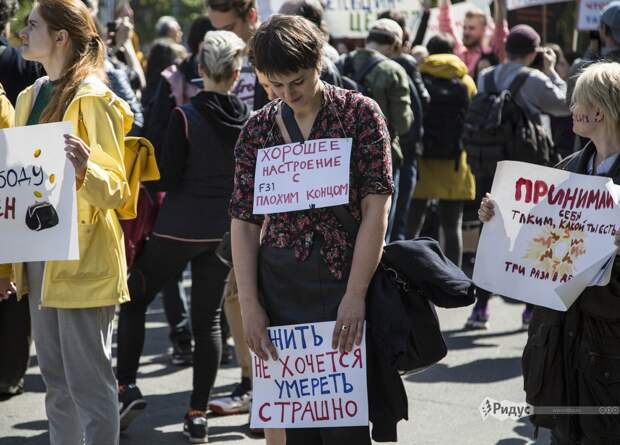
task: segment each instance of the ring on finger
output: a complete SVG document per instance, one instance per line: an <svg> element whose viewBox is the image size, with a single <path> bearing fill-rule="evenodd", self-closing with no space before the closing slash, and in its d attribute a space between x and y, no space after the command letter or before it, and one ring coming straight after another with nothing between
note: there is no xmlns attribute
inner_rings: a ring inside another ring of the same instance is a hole
<svg viewBox="0 0 620 445"><path fill-rule="evenodd" d="M341 327L341 331L346 331L350 328L349 327L348 325L344 325Z"/></svg>

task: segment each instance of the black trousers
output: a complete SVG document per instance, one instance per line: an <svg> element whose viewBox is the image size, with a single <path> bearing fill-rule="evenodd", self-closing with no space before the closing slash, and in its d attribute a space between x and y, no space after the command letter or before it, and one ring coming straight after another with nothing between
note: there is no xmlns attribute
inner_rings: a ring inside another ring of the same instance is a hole
<svg viewBox="0 0 620 445"><path fill-rule="evenodd" d="M265 246L261 246L259 260L259 286L261 301L269 317L272 326L337 320L338 307L346 289L348 270L342 280L336 279L330 272L320 255L318 241L315 237L315 244L310 257L301 263L296 260L292 249L282 249ZM286 445L340 445L344 444L371 445L368 425L361 427L327 428L306 428L286 429Z"/></svg>
<svg viewBox="0 0 620 445"><path fill-rule="evenodd" d="M181 276L167 282L164 286L161 291L165 315L170 328L170 339L173 343L190 343L192 338L188 313L187 300L185 293L182 287L182 273Z"/></svg>
<svg viewBox="0 0 620 445"><path fill-rule="evenodd" d="M445 252L447 257L453 262L461 268L462 262L462 253L463 249L462 230L464 201L439 200L438 208L439 212L440 223L445 240ZM428 200L413 199L408 222L407 238L412 238L419 237L425 222L426 212L431 201Z"/></svg>
<svg viewBox="0 0 620 445"><path fill-rule="evenodd" d="M31 336L30 319L28 301L27 297L22 298L19 302L14 296L4 301L0 302L0 358L0 394L8 391L13 387L19 386L27 370L29 359L29 353Z"/></svg>
<svg viewBox="0 0 620 445"><path fill-rule="evenodd" d="M148 306L166 283L179 276L187 263L191 263L192 279L191 302L190 308L192 331L195 342L193 357L194 364L193 387L190 404L191 408L199 410L206 410L210 392L214 383L220 361L222 349L220 319L224 282L229 269L214 255L218 242L185 242L154 236L149 239L142 254L135 264L128 281L131 301L121 305L118 327L118 340L117 377L120 384L131 384L135 382L144 343L145 331L145 315Z"/></svg>

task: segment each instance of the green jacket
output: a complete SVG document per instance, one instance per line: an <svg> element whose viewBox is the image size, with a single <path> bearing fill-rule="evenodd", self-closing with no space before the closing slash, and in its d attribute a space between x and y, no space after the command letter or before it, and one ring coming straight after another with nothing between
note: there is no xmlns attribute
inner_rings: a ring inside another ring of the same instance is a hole
<svg viewBox="0 0 620 445"><path fill-rule="evenodd" d="M377 102L385 116L392 138L392 152L394 160L402 160L402 153L398 139L398 135L404 134L409 130L414 118L411 106L408 75L402 66L393 60L387 59L376 64L363 79L363 83L368 92L369 96ZM369 58L379 53L373 50L363 48L353 52L353 67L356 73L362 70Z"/></svg>

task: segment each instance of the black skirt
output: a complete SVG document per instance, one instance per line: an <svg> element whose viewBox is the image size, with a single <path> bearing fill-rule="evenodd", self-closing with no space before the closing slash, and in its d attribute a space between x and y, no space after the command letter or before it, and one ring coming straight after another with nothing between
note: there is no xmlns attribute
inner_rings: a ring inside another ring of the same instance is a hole
<svg viewBox="0 0 620 445"><path fill-rule="evenodd" d="M332 275L320 254L320 244L316 239L312 252L305 261L297 261L292 248L279 248L268 246L261 246L259 254L258 272L260 300L270 320L270 325L277 326L315 322L336 321L339 305L345 293L350 267L343 273L343 277L339 280Z"/></svg>

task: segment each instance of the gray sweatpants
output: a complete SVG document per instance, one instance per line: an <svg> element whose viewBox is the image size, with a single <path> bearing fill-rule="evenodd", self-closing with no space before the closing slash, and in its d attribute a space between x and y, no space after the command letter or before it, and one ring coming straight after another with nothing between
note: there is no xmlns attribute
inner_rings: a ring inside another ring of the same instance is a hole
<svg viewBox="0 0 620 445"><path fill-rule="evenodd" d="M30 288L29 301L33 335L41 374L46 386L45 406L48 419L51 445L119 445L119 412L116 380L112 367L112 335L115 306L83 309L66 309L40 308L42 279L44 263L28 263L27 268Z"/></svg>

